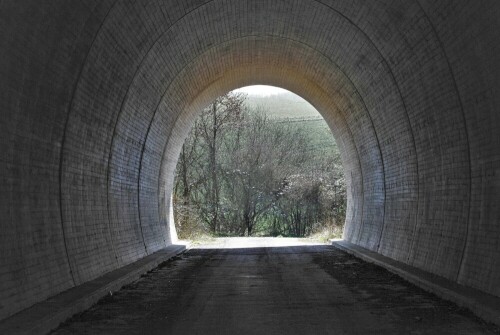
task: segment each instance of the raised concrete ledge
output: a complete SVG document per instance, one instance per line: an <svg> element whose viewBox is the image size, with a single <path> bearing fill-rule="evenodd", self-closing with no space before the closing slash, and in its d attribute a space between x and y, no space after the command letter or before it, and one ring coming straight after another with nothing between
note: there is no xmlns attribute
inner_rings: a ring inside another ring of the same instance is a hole
<svg viewBox="0 0 500 335"><path fill-rule="evenodd" d="M133 263L108 273L103 276L91 281L70 289L22 311L4 320L0 321L0 334L45 334L58 327L61 322L63 322L72 316L89 308L100 299L108 294L115 291L139 278L143 274L153 269L163 262L181 253L186 249L186 245L179 244L169 246Z"/></svg>
<svg viewBox="0 0 500 335"><path fill-rule="evenodd" d="M332 240L332 245L368 262L381 266L389 271L398 275L417 286L446 300L451 301L462 307L467 308L477 316L500 327L500 298L485 293L475 289L463 286L442 277L437 276L366 249L346 241L340 240Z"/></svg>

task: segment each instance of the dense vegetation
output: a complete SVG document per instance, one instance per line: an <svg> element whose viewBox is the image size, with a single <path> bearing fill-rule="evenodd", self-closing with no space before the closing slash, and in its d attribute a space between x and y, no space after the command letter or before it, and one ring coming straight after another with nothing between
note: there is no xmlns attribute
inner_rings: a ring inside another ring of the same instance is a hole
<svg viewBox="0 0 500 335"><path fill-rule="evenodd" d="M177 167L174 188L174 211L179 237L190 238L201 231L208 232L216 236L305 236L320 230L337 230L343 224L345 213L345 185L338 150L325 122L319 117L304 117L305 113L295 118L283 117L283 110L276 113L248 102L245 95L237 93L229 93L214 101L198 118L183 146Z"/></svg>

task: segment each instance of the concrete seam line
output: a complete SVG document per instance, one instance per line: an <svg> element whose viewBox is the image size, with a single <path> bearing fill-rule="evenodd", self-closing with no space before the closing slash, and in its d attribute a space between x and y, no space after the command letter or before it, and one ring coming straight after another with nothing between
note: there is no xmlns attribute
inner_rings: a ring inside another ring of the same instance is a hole
<svg viewBox="0 0 500 335"><path fill-rule="evenodd" d="M78 74L73 85L70 99L67 108L67 112L60 144L59 159L58 181L59 185L59 216L60 214L62 236L66 257L71 278L73 283L73 287L78 286L76 281L72 263L69 255L68 246L64 224L63 193L63 182L64 156L64 151L66 143L67 132L70 120L71 112L73 108L76 94L84 68L87 62L87 59L101 29L104 23L117 2L119 0L115 0L108 9L100 24L98 29L96 30L81 66L79 69Z"/></svg>

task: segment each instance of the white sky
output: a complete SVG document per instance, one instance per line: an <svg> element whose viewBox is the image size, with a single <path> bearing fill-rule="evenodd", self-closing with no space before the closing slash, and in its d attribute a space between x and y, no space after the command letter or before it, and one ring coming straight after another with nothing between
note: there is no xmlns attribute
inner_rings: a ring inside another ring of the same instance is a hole
<svg viewBox="0 0 500 335"><path fill-rule="evenodd" d="M252 86L248 86L244 87L234 90L235 92L239 92L249 94L247 95L267 96L276 95L284 93L291 93L290 91L277 87L272 86L260 85L256 85Z"/></svg>

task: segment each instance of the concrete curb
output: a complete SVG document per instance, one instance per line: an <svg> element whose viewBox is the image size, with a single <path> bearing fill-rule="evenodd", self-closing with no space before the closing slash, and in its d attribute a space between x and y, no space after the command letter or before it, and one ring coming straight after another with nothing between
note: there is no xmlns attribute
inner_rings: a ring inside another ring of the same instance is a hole
<svg viewBox="0 0 500 335"><path fill-rule="evenodd" d="M63 322L74 315L83 311L89 308L111 292L117 291L123 286L128 284L138 279L143 274L155 268L163 262L185 251L187 246L185 245L172 245L133 263L108 273L103 276L91 281L70 289L22 311L4 320L0 321L0 334L45 334L56 328Z"/></svg>
<svg viewBox="0 0 500 335"><path fill-rule="evenodd" d="M500 298L485 293L478 290L461 285L444 278L429 273L358 246L346 241L331 240L332 245L363 260L380 266L395 274L396 274L415 285L444 299L455 303L460 306L468 309L477 316L500 327Z"/></svg>

